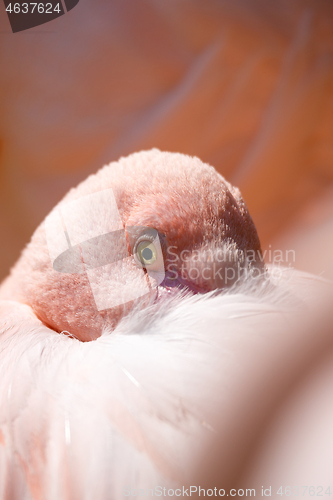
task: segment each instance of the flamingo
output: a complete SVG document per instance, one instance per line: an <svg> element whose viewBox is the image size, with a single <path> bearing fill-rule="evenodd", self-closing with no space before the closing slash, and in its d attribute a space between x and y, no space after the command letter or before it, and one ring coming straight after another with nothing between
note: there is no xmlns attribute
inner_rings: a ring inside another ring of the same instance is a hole
<svg viewBox="0 0 333 500"><path fill-rule="evenodd" d="M137 496L201 496L199 487L220 496L232 496L244 478L260 492L256 474L249 469L247 460L264 425L282 397L308 365L331 346L331 334L325 323L318 322L318 311L323 311L323 297L329 297L330 285L323 280L291 270L265 266L256 229L240 193L209 165L185 155L154 150L137 153L107 165L67 194L40 225L0 290L0 475L0 498L5 500L114 499Z"/></svg>

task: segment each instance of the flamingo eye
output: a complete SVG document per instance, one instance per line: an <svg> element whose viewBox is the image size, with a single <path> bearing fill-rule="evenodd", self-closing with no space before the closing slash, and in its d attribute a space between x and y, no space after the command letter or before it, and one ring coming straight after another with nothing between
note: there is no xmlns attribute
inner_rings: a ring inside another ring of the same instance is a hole
<svg viewBox="0 0 333 500"><path fill-rule="evenodd" d="M156 262L157 258L157 251L155 246L151 241L147 240L143 241L141 241L137 246L136 251L137 257L140 262L143 266L148 266Z"/></svg>

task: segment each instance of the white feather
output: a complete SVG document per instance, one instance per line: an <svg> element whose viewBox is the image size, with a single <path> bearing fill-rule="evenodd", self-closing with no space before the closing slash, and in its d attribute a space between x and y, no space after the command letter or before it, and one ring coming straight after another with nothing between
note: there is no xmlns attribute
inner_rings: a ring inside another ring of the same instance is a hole
<svg viewBox="0 0 333 500"><path fill-rule="evenodd" d="M72 499L99 500L124 498L124 488L153 488L158 485L169 487L186 484L193 479L194 472L200 465L205 448L218 437L227 454L228 440L235 418L247 397L254 397L259 386L259 375L267 373L267 381L275 372L274 357L276 353L292 347L302 334L295 327L304 316L317 307L318 290L326 286L321 280L293 271L286 270L276 286L265 285L258 289L234 289L227 293L218 293L174 299L141 311L134 311L111 333L107 331L95 341L83 343L64 334L55 333L39 322L28 306L8 301L0 302L0 498L15 500L41 499L46 500Z"/></svg>

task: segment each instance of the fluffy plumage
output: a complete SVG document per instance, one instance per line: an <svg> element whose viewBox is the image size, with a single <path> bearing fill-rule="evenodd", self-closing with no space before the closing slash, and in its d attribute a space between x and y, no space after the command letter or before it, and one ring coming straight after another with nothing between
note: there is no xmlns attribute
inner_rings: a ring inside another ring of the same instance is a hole
<svg viewBox="0 0 333 500"><path fill-rule="evenodd" d="M85 276L58 273L51 267L43 225L36 232L11 275L2 287L2 296L13 300L0 300L0 500L119 500L130 492L158 487L175 488L190 484L205 485L213 473L210 486L232 487L250 446L276 401L314 354L329 344L324 331L307 330L304 326L311 320L325 290L325 284L315 278L285 269L278 280L248 280L236 287L218 289L217 284L208 277L204 294L183 296L186 290L176 288L161 301L151 300L137 301L114 317L115 310L104 316L95 311ZM227 243L235 248L257 250L259 260L255 264L262 270L259 241L252 222L238 191L198 159L154 151L129 157L107 167L70 192L61 203L112 186L125 225L151 225L166 235L167 242L188 250L216 248ZM94 342L81 342L68 332L86 340L97 337ZM56 333L63 329L69 330L66 335Z"/></svg>
<svg viewBox="0 0 333 500"><path fill-rule="evenodd" d="M239 252L253 251L255 258L251 265L263 270L259 239L254 225L238 189L232 186L210 166L196 158L174 153L163 153L155 149L151 151L138 153L110 164L69 192L55 209L61 208L71 201L111 188L113 192L124 227L147 226L157 230L164 242L164 263L167 270L170 266L170 258L174 260L185 250L189 253L185 262L181 258L175 266L178 274L183 276L182 287L206 292L225 285L217 281L214 269L216 251L227 247L236 255L233 265L237 265ZM156 288L136 301L129 300L119 306L101 311L97 311L89 280L86 272L81 274L59 273L53 269L46 240L44 223L36 231L9 278L0 292L0 298L13 299L30 305L43 322L59 332L65 330L83 340L90 340L98 337L105 328L114 328L120 319L139 301L141 307L156 299ZM119 294L119 283L126 281L130 287L143 285L145 278L130 261L112 267L104 266L96 270L101 295L109 293L115 297ZM102 207L97 216L88 215L75 222L83 232L100 225L100 234L104 234L106 208ZM190 257L194 251L212 253L203 280L199 262ZM199 267L197 280L192 278L191 269ZM108 247L102 251L112 254L113 248ZM173 248L172 257L166 253L168 248ZM158 287L158 293L163 292L162 287Z"/></svg>
<svg viewBox="0 0 333 500"><path fill-rule="evenodd" d="M296 327L304 315L307 320L315 309L322 284L311 277L285 270L280 281L273 286L263 285L252 290L248 283L241 289L182 298L170 298L162 304L155 304L142 311L133 310L120 322L112 333L107 331L95 341L83 343L50 330L37 319L30 307L9 301L0 302L0 396L1 406L0 429L0 499L72 500L82 498L89 500L121 500L128 488L180 487L189 483L200 484L206 451L213 443L219 443L219 478L225 487L241 463L247 448L281 389L290 381L301 354L312 352L326 342L320 332L313 337ZM281 368L283 362L283 376L277 376Z"/></svg>

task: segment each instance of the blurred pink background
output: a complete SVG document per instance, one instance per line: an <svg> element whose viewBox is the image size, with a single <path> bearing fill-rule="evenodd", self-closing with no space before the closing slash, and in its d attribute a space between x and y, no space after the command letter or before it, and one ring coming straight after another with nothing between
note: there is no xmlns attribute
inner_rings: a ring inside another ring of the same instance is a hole
<svg viewBox="0 0 333 500"><path fill-rule="evenodd" d="M0 278L4 277L36 227L66 191L105 164L138 150L154 147L199 156L240 188L255 222L264 248L295 249L296 267L326 276L333 244L333 3L328 0L109 0L81 0L73 10L52 22L21 33L12 34L2 5L0 11L0 201Z"/></svg>

